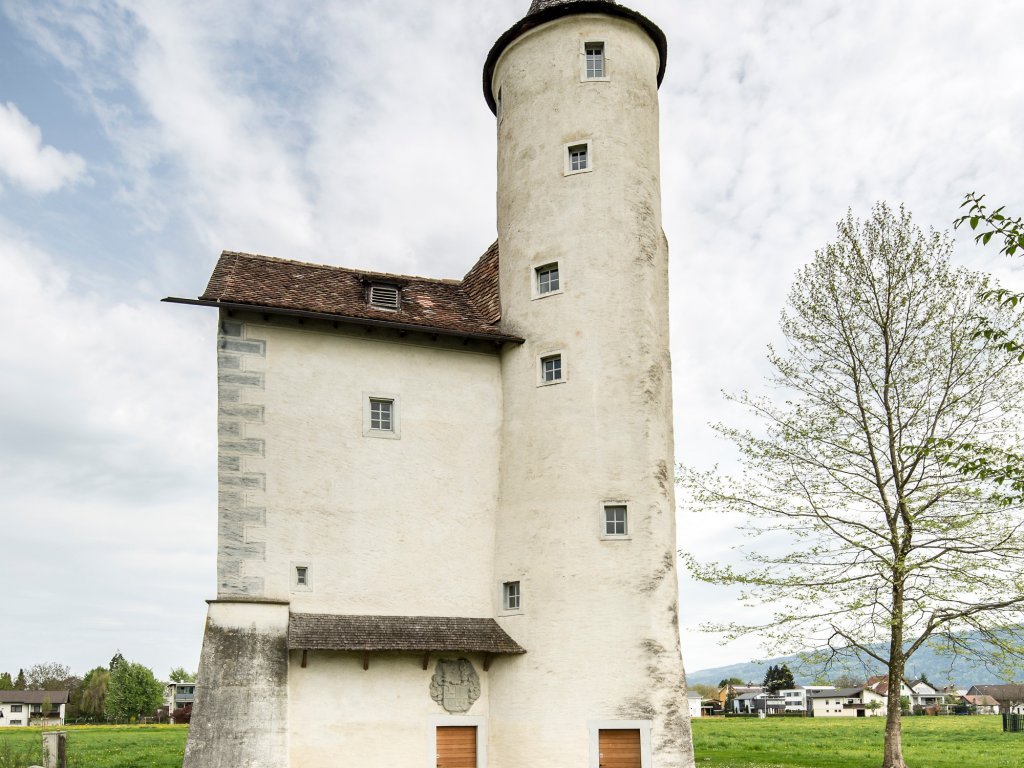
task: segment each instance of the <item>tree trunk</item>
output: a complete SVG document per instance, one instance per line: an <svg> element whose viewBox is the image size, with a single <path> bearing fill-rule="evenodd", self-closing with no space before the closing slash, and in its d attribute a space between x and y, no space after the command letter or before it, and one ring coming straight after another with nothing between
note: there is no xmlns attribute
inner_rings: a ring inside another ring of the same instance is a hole
<svg viewBox="0 0 1024 768"><path fill-rule="evenodd" d="M902 751L901 724L901 687L905 669L905 661L903 645L903 596L902 585L897 578L892 586L893 602L887 700L887 714L882 768L907 768Z"/></svg>

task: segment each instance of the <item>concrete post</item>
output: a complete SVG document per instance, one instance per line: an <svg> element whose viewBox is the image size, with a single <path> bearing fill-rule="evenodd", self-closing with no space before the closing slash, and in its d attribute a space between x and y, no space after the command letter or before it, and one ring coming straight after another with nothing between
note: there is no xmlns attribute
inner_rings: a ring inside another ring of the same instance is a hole
<svg viewBox="0 0 1024 768"><path fill-rule="evenodd" d="M66 741L66 732L42 732L42 739L44 768L67 768Z"/></svg>

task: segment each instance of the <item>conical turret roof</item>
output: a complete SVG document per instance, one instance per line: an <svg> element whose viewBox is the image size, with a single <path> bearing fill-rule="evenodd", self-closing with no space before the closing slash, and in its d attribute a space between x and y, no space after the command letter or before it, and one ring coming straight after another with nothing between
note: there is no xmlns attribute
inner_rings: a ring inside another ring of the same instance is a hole
<svg viewBox="0 0 1024 768"><path fill-rule="evenodd" d="M533 0L530 7L527 15L529 15L543 11L553 7L560 6L570 5L574 3L586 1L584 0ZM617 4L612 0L606 0L612 5Z"/></svg>
<svg viewBox="0 0 1024 768"><path fill-rule="evenodd" d="M611 0L532 0L527 14L501 36L489 52L483 71L483 87L485 98L492 112L496 113L496 104L492 86L492 79L495 65L502 52L515 40L527 31L547 22L569 15L591 13L604 14L633 21L648 34L658 49L660 59L656 82L660 85L664 76L667 56L667 43L665 35L659 27L641 14Z"/></svg>

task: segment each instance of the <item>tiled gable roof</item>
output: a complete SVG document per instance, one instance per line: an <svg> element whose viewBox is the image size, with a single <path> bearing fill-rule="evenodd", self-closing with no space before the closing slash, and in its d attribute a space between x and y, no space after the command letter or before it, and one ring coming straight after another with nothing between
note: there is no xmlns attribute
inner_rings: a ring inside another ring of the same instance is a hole
<svg viewBox="0 0 1024 768"><path fill-rule="evenodd" d="M222 253L200 301L218 304L251 306L255 309L274 309L318 314L348 321L368 320L377 324L394 325L409 329L505 340L518 340L502 333L496 324L500 318L497 278L498 253L496 244L490 247L463 281L388 274L294 261L259 255L227 251ZM391 310L372 306L367 299L368 286L375 283L399 286L401 295L399 309Z"/></svg>
<svg viewBox="0 0 1024 768"><path fill-rule="evenodd" d="M963 698L972 705L977 706L998 706L998 701L991 696L986 694L981 695L965 695Z"/></svg>
<svg viewBox="0 0 1024 768"><path fill-rule="evenodd" d="M2 690L0 694L0 703L27 704L41 704L47 700L54 706L67 703L69 699L69 691L17 690Z"/></svg>
<svg viewBox="0 0 1024 768"><path fill-rule="evenodd" d="M360 651L453 651L519 654L526 652L492 618L396 616L313 614L292 613L290 617L288 637L288 646L292 649Z"/></svg>
<svg viewBox="0 0 1024 768"><path fill-rule="evenodd" d="M974 686L970 689L982 695L988 695L998 700L1008 701L1012 700L1018 703L1024 703L1024 684L983 684Z"/></svg>

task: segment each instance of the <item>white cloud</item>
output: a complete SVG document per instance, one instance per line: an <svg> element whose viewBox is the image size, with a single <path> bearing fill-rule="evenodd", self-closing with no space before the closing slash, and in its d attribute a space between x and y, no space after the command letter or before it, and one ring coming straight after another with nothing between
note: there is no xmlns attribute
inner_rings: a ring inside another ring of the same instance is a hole
<svg viewBox="0 0 1024 768"><path fill-rule="evenodd" d="M32 193L43 194L57 191L66 185L73 184L85 178L86 164L83 158L73 153L64 153L51 146L42 144L42 131L19 111L15 103L0 104L0 173Z"/></svg>
<svg viewBox="0 0 1024 768"><path fill-rule="evenodd" d="M21 562L8 569L29 579L5 596L5 620L20 628L4 642L5 662L60 659L80 672L104 662L119 646L129 657L156 666L159 675L175 664L194 665L198 656L202 598L209 596L216 534L214 488L210 469L215 463L214 373L203 361L212 359L213 332L211 320L143 295L113 301L83 289L77 279L28 237L0 218L0 324L9 331L0 335L0 499L4 551ZM156 636L168 632L167 642L155 642ZM151 610L156 603L167 616Z"/></svg>

